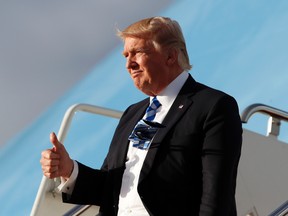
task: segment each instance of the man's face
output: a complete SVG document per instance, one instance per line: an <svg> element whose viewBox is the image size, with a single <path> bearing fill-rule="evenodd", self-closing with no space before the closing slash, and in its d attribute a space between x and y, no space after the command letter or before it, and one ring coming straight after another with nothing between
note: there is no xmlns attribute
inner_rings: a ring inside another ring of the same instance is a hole
<svg viewBox="0 0 288 216"><path fill-rule="evenodd" d="M138 38L133 38L129 37L125 39L124 48L123 54L126 59L126 67L130 75L133 80L136 87L144 93L151 96L155 95L162 91L170 82L168 69L167 62L167 53L160 51L153 46L152 43L147 43L147 40Z"/></svg>

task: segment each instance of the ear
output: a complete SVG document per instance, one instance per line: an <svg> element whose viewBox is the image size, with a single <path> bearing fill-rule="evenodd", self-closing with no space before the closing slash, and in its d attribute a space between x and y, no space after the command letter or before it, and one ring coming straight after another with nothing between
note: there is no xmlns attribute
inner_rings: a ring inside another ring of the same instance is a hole
<svg viewBox="0 0 288 216"><path fill-rule="evenodd" d="M167 62L168 66L170 66L176 63L178 63L178 52L175 48L171 48L167 50Z"/></svg>

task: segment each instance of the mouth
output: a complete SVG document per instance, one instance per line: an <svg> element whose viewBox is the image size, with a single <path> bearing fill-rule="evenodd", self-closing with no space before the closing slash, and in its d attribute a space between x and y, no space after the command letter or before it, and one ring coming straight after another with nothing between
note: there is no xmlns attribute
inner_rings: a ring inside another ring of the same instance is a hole
<svg viewBox="0 0 288 216"><path fill-rule="evenodd" d="M142 72L141 70L136 70L138 71L132 71L130 74L133 79L139 76Z"/></svg>

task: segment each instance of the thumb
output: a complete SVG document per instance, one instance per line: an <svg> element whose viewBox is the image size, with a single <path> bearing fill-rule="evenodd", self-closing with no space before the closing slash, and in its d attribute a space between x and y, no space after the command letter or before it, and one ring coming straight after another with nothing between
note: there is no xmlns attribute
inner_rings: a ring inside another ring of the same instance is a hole
<svg viewBox="0 0 288 216"><path fill-rule="evenodd" d="M55 151L59 150L62 144L60 143L55 133L53 131L50 135L50 142L51 142L53 146L53 150Z"/></svg>

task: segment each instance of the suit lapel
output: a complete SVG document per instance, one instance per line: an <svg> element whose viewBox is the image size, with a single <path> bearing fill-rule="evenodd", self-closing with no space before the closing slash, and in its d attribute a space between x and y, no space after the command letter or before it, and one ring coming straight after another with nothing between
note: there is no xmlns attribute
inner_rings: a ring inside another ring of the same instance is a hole
<svg viewBox="0 0 288 216"><path fill-rule="evenodd" d="M153 164L155 157L160 145L164 144L166 143L162 143L162 142L164 138L170 130L178 121L192 104L193 102L192 97L195 92L194 91L196 83L194 79L189 75L189 77L180 91L174 102L162 123L165 127L158 130L152 142L144 162L141 172L139 180L139 184L145 177L149 172Z"/></svg>
<svg viewBox="0 0 288 216"><path fill-rule="evenodd" d="M110 168L117 168L123 166L124 166L126 160L129 143L129 142L128 138L137 123L143 116L147 107L149 104L149 98L147 98L136 105L131 107L129 111L123 115L121 119L117 128L117 132L116 130L115 134L119 135L112 141L113 145L113 150L109 151L109 153L111 153L109 164L110 164Z"/></svg>

